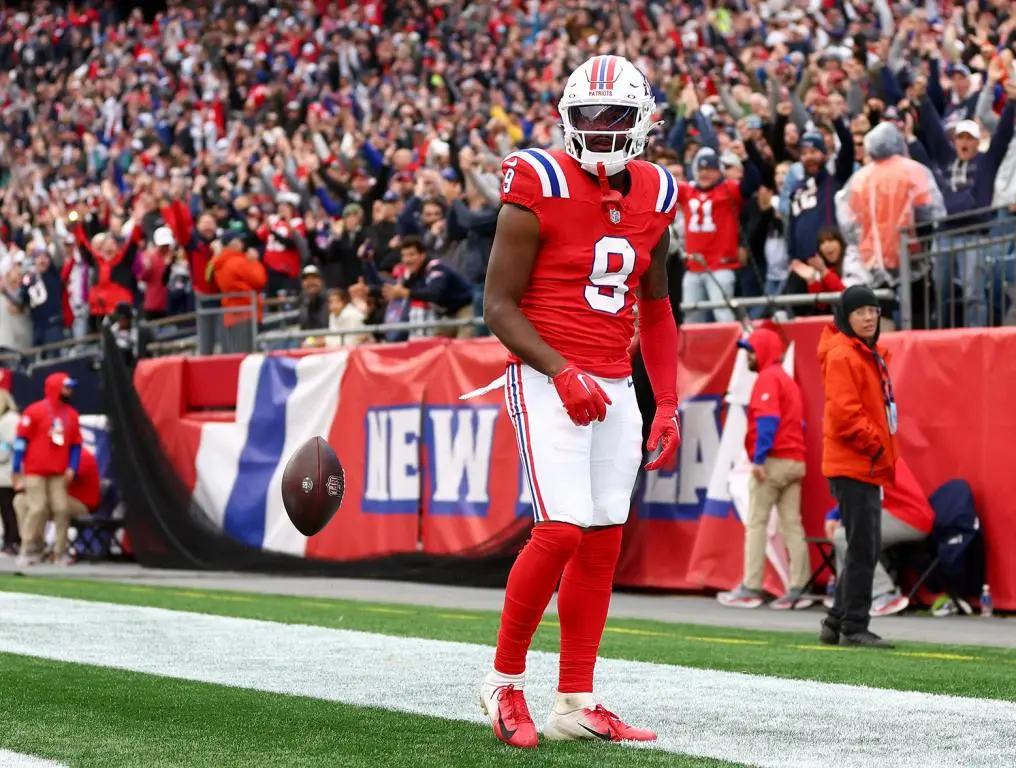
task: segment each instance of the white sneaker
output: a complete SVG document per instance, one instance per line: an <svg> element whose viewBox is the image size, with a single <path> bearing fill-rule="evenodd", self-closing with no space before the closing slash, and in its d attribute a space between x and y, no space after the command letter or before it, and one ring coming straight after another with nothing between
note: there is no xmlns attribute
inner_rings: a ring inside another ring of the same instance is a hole
<svg viewBox="0 0 1016 768"><path fill-rule="evenodd" d="M17 568L26 568L37 565L40 563L39 557L26 555L23 554L18 556L17 561Z"/></svg>
<svg viewBox="0 0 1016 768"><path fill-rule="evenodd" d="M62 566L68 566L72 565L76 562L74 558L68 553L64 553L55 559L55 564Z"/></svg>
<svg viewBox="0 0 1016 768"><path fill-rule="evenodd" d="M544 737L551 741L588 740L599 740L611 742L630 741L654 741L658 737L654 732L628 725L601 705L594 705L591 692L584 694L559 694L543 731Z"/></svg>

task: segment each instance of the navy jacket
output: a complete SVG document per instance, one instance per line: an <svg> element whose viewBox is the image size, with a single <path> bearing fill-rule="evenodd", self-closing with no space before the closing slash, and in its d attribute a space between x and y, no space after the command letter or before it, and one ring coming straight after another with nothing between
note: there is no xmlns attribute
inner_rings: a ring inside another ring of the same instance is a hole
<svg viewBox="0 0 1016 768"><path fill-rule="evenodd" d="M832 123L841 145L835 161L835 173L831 175L824 165L815 176L806 176L797 183L790 193L790 214L787 233L788 257L790 261L796 260L805 261L816 254L819 233L823 228L837 225L835 206L835 196L849 179L853 172L855 155L852 135L846 123L839 119Z"/></svg>
<svg viewBox="0 0 1016 768"><path fill-rule="evenodd" d="M930 99L925 99L920 108L920 133L930 161L927 165L933 172L944 199L947 212L950 217L970 211L990 208L992 200L995 178L1014 135L1014 121L1016 114L1012 101L1008 102L1003 111L987 152L978 153L969 163L967 170L967 184L955 190L951 182L951 166L956 157L954 146L950 140L937 110ZM942 229L955 229L990 223L992 217L990 211L975 216L952 218L942 225ZM924 158L915 155L915 159L925 163Z"/></svg>
<svg viewBox="0 0 1016 768"><path fill-rule="evenodd" d="M23 305L29 309L33 326L40 328L63 328L63 303L62 296L63 288L59 272L52 263L41 276L33 272L27 273L22 280L20 295Z"/></svg>
<svg viewBox="0 0 1016 768"><path fill-rule="evenodd" d="M404 281L405 286L410 290L410 299L429 302L445 315L453 315L464 307L473 303L472 285L461 275L450 267L435 259L430 259L423 268Z"/></svg>

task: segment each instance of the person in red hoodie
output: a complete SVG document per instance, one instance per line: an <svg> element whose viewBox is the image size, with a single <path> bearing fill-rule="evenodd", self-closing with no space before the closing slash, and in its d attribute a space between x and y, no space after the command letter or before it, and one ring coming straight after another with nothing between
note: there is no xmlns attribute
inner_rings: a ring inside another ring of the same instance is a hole
<svg viewBox="0 0 1016 768"><path fill-rule="evenodd" d="M721 604L733 607L756 608L764 602L762 583L766 557L767 528L771 510L777 508L780 531L787 545L790 562L790 590L770 605L775 609L808 608L812 601L802 599L804 586L809 579L810 561L801 518L801 484L806 472L802 397L798 386L782 367L783 345L778 333L767 328L759 328L737 345L748 352L748 368L757 374L747 411L747 428L745 447L752 464L749 486L749 508L745 537L744 575L742 584L732 591L717 596Z"/></svg>
<svg viewBox="0 0 1016 768"><path fill-rule="evenodd" d="M24 486L26 507L22 528L22 548L19 560L22 566L38 563L43 546L43 537L47 520L52 517L56 527L55 556L57 563L70 564L70 559L67 552L70 518L66 488L78 472L82 442L77 411L69 404L76 382L61 371L47 377L44 384L45 398L27 407L23 412L16 433L13 467L14 488Z"/></svg>
<svg viewBox="0 0 1016 768"><path fill-rule="evenodd" d="M96 458L87 448L82 448L80 455L80 461L77 472L67 488L69 513L71 518L79 518L92 514L99 506L101 502L101 479L99 467Z"/></svg>

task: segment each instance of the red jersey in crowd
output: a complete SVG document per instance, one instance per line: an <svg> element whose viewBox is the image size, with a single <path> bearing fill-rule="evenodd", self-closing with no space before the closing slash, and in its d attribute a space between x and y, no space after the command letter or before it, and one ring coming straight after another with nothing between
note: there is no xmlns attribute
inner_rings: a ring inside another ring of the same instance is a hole
<svg viewBox="0 0 1016 768"><path fill-rule="evenodd" d="M268 217L266 222L257 230L257 236L266 243L264 257L264 265L268 268L291 277L298 277L301 265L301 256L295 240L295 235L306 236L305 226L302 217L297 216L287 219L275 214Z"/></svg>
<svg viewBox="0 0 1016 768"><path fill-rule="evenodd" d="M739 181L724 180L705 190L684 182L678 184L678 193L685 224L685 248L688 255L698 254L702 256L710 271L739 268L738 256L740 217L743 200ZM692 272L705 272L706 268L693 259L687 261L687 269Z"/></svg>

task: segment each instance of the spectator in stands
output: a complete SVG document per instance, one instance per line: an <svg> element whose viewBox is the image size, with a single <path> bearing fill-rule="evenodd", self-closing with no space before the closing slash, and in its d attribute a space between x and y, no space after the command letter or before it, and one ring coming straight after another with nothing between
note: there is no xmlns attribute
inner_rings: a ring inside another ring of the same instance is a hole
<svg viewBox="0 0 1016 768"><path fill-rule="evenodd" d="M870 163L852 176L838 200L838 219L857 254L855 273L856 279L873 288L895 286L899 279L901 255L910 261L912 253L920 255L916 240L916 226L945 216L946 212L941 194L930 171L918 162L907 157L906 141L898 126L884 121L865 136L864 145ZM919 262L912 265L911 290L915 327L924 327L924 296L933 289L929 276L924 274ZM913 246L907 254L900 253L902 232L909 232ZM892 304L882 304L883 316L892 313Z"/></svg>
<svg viewBox="0 0 1016 768"><path fill-rule="evenodd" d="M835 310L835 325L824 330L818 350L825 394L823 425L823 472L839 505L847 541L845 564L837 583L834 604L823 623L820 638L823 643L885 648L893 645L868 630L872 600L872 581L880 550L881 487L893 481L897 459L897 412L888 366L887 352L877 344L879 333L879 303L870 287L853 285L844 292Z"/></svg>
<svg viewBox="0 0 1016 768"><path fill-rule="evenodd" d="M831 174L827 167L829 153L825 137L819 132L807 132L800 139L800 154L804 177L792 186L789 196L790 208L787 237L788 257L791 264L796 261L806 263L818 254L818 233L824 228L836 224L835 196L853 174L854 156L852 135L846 125L839 117L833 124L841 146L836 154L835 169Z"/></svg>
<svg viewBox="0 0 1016 768"><path fill-rule="evenodd" d="M23 306L20 291L22 275L23 254L19 253L7 255L0 290L0 347L20 352L27 350L32 346L33 332L31 319Z"/></svg>
<svg viewBox="0 0 1016 768"><path fill-rule="evenodd" d="M937 107L929 97L920 106L920 130L928 160L944 199L945 209L951 218L943 226L946 232L938 238L935 283L938 295L939 327L956 326L956 300L961 298L963 324L967 327L984 327L987 323L986 267L978 257L976 242L988 234L992 215L982 212L990 205L997 172L1014 136L1016 80L1011 79L1006 83L1005 90L1008 99L986 152L981 153L982 129L973 119L962 119L955 123L951 142ZM957 280L962 288L958 297L956 288ZM989 86L995 88L990 79L996 73L989 73ZM982 211L971 216L959 215L976 211ZM983 229L975 229L983 223Z"/></svg>
<svg viewBox="0 0 1016 768"><path fill-rule="evenodd" d="M142 307L145 319L150 321L167 316L168 300L167 277L166 272L175 257L176 242L171 229L165 225L154 230L152 241L153 247L146 249L136 263L137 277L143 287L143 298Z"/></svg>
<svg viewBox="0 0 1016 768"><path fill-rule="evenodd" d="M19 486L23 479L25 490L25 513L21 522L22 548L18 565L27 566L38 563L43 547L43 537L47 520L52 517L56 530L54 554L57 564L70 564L67 535L70 521L67 499L67 486L77 473L81 452L81 438L78 413L69 403L76 383L65 374L57 371L46 378L44 399L28 406L23 413L17 429L13 465L14 486Z"/></svg>
<svg viewBox="0 0 1016 768"><path fill-rule="evenodd" d="M741 209L744 200L754 194L763 179L754 162L749 162L741 180L724 179L719 153L710 147L705 147L694 157L694 184L679 183L677 192L685 223L684 241L688 250L688 264L683 278L682 295L687 302L720 301L735 296L736 270L741 266L738 253ZM734 321L733 311L725 308L712 310L712 314L719 323ZM708 314L704 312L693 312L687 318L688 322L703 322ZM741 147L742 154L748 158L747 147Z"/></svg>
<svg viewBox="0 0 1016 768"><path fill-rule="evenodd" d="M17 429L20 416L11 392L5 388L0 388L0 523L3 529L3 537L0 541L0 555L15 556L20 552L21 540L17 516L14 507L15 491L13 473L13 461Z"/></svg>
<svg viewBox="0 0 1016 768"><path fill-rule="evenodd" d="M27 310L31 319L33 331L32 345L37 347L56 343L64 340L64 307L60 274L45 247L35 246L31 253L31 267L26 270L22 278L19 298L21 306ZM55 357L59 355L58 350L50 350L43 357Z"/></svg>
<svg viewBox="0 0 1016 768"><path fill-rule="evenodd" d="M136 285L134 266L143 235L141 228L134 223L145 217L149 210L143 200L138 200L133 219L123 226L124 239L121 244L112 233L100 231L89 240L85 227L86 220L92 225L98 224L93 218L88 216L84 222L76 211L69 214L69 220L75 227L74 232L83 257L96 272L96 278L89 294L90 316L90 330L96 331L105 317L115 311L116 306L124 302L134 304Z"/></svg>
<svg viewBox="0 0 1016 768"><path fill-rule="evenodd" d="M268 278L266 293L271 297L294 295L299 293L298 277L302 265L307 259L308 249L305 239L306 231L303 220L297 210L300 200L300 196L292 192L283 192L276 197L277 213L268 216L255 233L265 244L264 264Z"/></svg>
<svg viewBox="0 0 1016 768"><path fill-rule="evenodd" d="M881 504L881 551L899 544L924 541L931 533L935 520L935 513L909 468L901 457L896 465L895 481L884 486L884 497ZM891 615L905 610L909 604L880 561L875 566L872 590L873 597L871 615L876 617ZM838 507L834 507L827 515L825 527L826 537L834 542L837 572L842 573L846 562L847 538Z"/></svg>
<svg viewBox="0 0 1016 768"><path fill-rule="evenodd" d="M402 240L400 248L402 262L393 269L394 281L384 284L382 294L387 301L400 300L404 302L401 319L411 322L429 322L439 317L463 320L473 318L473 288L462 276L439 261L428 256L422 240L415 235ZM438 330L434 334L451 338L467 338L472 336L473 328L470 324ZM411 335L432 335L428 332L415 333Z"/></svg>
<svg viewBox="0 0 1016 768"><path fill-rule="evenodd" d="M790 263L784 293L791 294L841 292L845 287L841 276L848 245L836 225L820 230L817 240L817 252L805 263L797 259ZM802 306L794 308L795 314L801 316L831 313L829 304L817 304L812 307Z"/></svg>
<svg viewBox="0 0 1016 768"><path fill-rule="evenodd" d="M328 331L337 331L363 327L366 323L366 316L363 310L352 302L349 290L342 288L334 288L328 290ZM369 342L371 338L369 334L358 333L338 334L326 336L325 346L331 347L354 346Z"/></svg>
<svg viewBox="0 0 1016 768"><path fill-rule="evenodd" d="M744 445L753 464L749 483L749 510L745 533L744 577L740 586L733 591L717 596L722 605L751 608L761 606L765 596L762 585L766 556L767 527L773 506L777 508L780 531L786 543L790 557L791 583L788 593L770 604L774 609L805 608L812 604L802 591L809 579L810 561L801 518L801 484L806 473L803 410L803 404L798 386L782 367L783 343L776 331L760 327L737 345L747 351L748 369L757 374L747 411L748 426Z"/></svg>
<svg viewBox="0 0 1016 768"><path fill-rule="evenodd" d="M252 247L243 250L244 241L241 237L234 237L209 263L209 277L222 294L249 294L223 297L221 301L226 312L222 317L222 353L251 353L254 349L256 323L262 319L263 305L261 294L267 283L267 275L257 249Z"/></svg>
<svg viewBox="0 0 1016 768"><path fill-rule="evenodd" d="M315 330L327 328L329 324L329 306L320 270L313 264L305 266L301 274L302 280L302 290L300 311L300 330Z"/></svg>
<svg viewBox="0 0 1016 768"><path fill-rule="evenodd" d="M57 230L62 230L53 241L55 261L62 265L60 272L62 290L64 327L70 330L72 338L81 339L89 334L89 295L91 288L90 266L78 247L73 233L68 231L60 219Z"/></svg>

